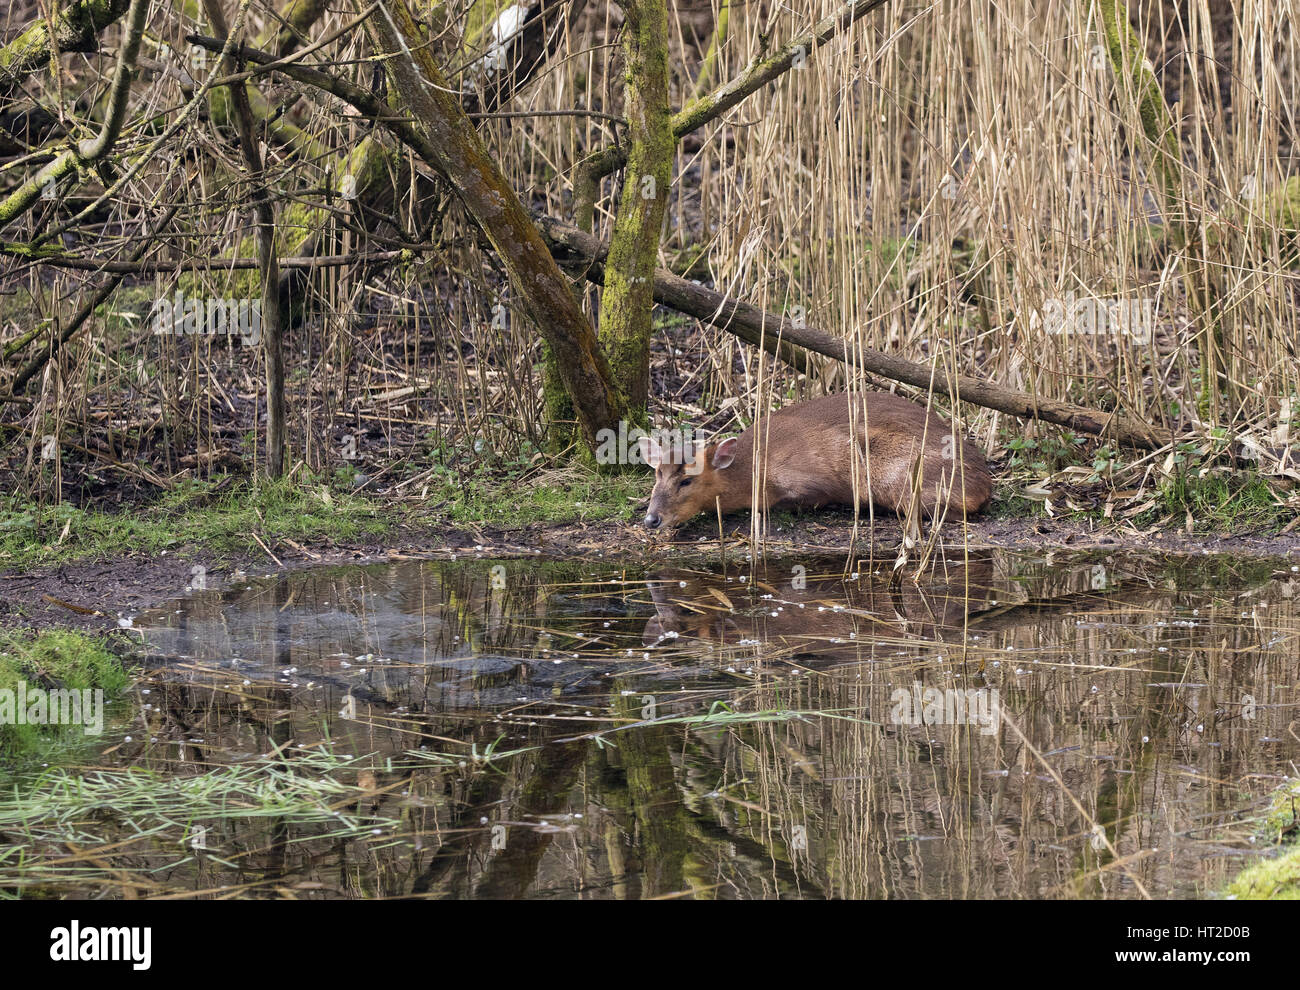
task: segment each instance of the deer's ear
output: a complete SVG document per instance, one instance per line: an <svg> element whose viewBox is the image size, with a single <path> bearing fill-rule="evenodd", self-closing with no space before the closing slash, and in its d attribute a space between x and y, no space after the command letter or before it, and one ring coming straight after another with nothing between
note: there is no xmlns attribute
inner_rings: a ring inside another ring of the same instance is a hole
<svg viewBox="0 0 1300 990"><path fill-rule="evenodd" d="M653 469L657 469L662 460L662 451L656 440L649 436L643 436L637 439L642 460Z"/></svg>
<svg viewBox="0 0 1300 990"><path fill-rule="evenodd" d="M713 453L712 464L715 469L724 469L730 466L734 461L738 445L739 438L733 437L718 444Z"/></svg>

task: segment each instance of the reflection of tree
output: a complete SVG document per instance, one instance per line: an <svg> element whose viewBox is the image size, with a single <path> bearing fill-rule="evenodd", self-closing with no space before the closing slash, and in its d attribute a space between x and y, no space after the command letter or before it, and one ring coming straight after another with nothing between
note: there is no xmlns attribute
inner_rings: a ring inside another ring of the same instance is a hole
<svg viewBox="0 0 1300 990"><path fill-rule="evenodd" d="M631 814L636 836L635 849L640 859L639 874L642 897L655 897L681 892L686 884L684 866L688 844L685 813L669 748L669 727L650 727L622 734L618 742L618 757L626 778L627 809ZM635 697L625 697L617 690L612 693L612 707L619 718L640 719L640 701Z"/></svg>
<svg viewBox="0 0 1300 990"><path fill-rule="evenodd" d="M414 875L409 891L414 895L437 894L453 898L467 894L469 890L468 876L470 859L481 854L489 834L478 822L500 801L505 781L504 775L499 773L483 773L474 776L467 786L466 793L458 800L449 800L449 820L444 828L456 837L440 845L429 858L428 863ZM413 865L421 859L418 853L413 859Z"/></svg>
<svg viewBox="0 0 1300 990"><path fill-rule="evenodd" d="M401 819L398 840L331 839L284 820L216 824L210 835L239 868L186 866L163 881L188 888L307 878L342 896L517 897L579 892L586 897L885 897L1124 896L1131 889L1109 856L1089 843L1092 822L1100 823L1123 860L1214 814L1247 772L1261 770L1260 734L1284 734L1289 709L1263 709L1258 724L1222 724L1214 747L1208 702L1295 682L1295 659L1284 633L1294 625L1294 599L1235 591L1176 590L1138 573L1093 591L1090 566L1031 569L1023 591L1002 576L980 583L953 573L913 588L812 580L805 610L832 625L808 628L798 652L737 645L742 637L774 639L773 604L731 582L716 585L736 607L729 611L697 574L654 594L655 624L673 620L676 597L700 608L682 610L684 635L614 669L615 644L639 643L648 618L643 594L591 589L590 565L510 574L505 588L491 589L486 562L302 575L192 602L173 621L185 631L180 652L208 656L211 684L192 663L154 696L183 751L151 750L144 759L165 772L194 773L193 762L321 740L321 719L350 690L366 718L329 727L341 751L379 754L348 813ZM278 673L364 641L416 652L430 663L377 669L365 678L332 668L329 693L290 692L275 677L223 692L225 642L212 632L241 626L262 665ZM1010 730L987 735L964 725L895 725L888 718L892 691L914 683L999 687L1005 709L1038 756ZM400 755L420 740L443 752L488 746L524 751L486 764L386 771L385 754ZM778 711L853 714L858 721L819 715L781 722L642 723L645 693L658 696L657 716L700 716L717 699L739 714ZM1190 869L1186 852L1137 859L1128 867L1156 894ZM571 665L588 680L556 678L543 641L560 650L573 632L605 638ZM624 720L598 744L558 717L576 708ZM850 662L812 664L829 632L844 639ZM111 853L113 865L156 870L163 853ZM477 672L477 657L519 658L518 672ZM1271 627L1241 618L1242 602L1266 601ZM1195 605L1202 609L1194 624L1166 621ZM872 640L882 618L908 623ZM492 849L493 824L506 826L505 847ZM314 627L322 600L339 616ZM971 612L958 589L978 586ZM862 615L832 611L837 597ZM970 635L966 659L953 647ZM517 691L530 701L502 707Z"/></svg>
<svg viewBox="0 0 1300 990"><path fill-rule="evenodd" d="M518 898L530 891L539 892L545 888L537 873L543 857L552 846L556 833L514 824L508 827L504 849L497 851L487 862L474 892L477 897L493 899ZM520 796L513 804L511 820L525 822L540 821L549 816L566 812L570 806L570 795L586 757L585 747L578 744L556 744L545 747L537 756Z"/></svg>

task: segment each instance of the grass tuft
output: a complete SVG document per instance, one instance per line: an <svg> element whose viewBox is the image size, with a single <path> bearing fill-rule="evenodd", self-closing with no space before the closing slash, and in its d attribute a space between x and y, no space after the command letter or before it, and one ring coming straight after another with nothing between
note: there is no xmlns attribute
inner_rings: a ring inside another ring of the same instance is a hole
<svg viewBox="0 0 1300 990"><path fill-rule="evenodd" d="M106 699L119 695L132 680L119 660L105 646L102 640L71 631L51 629L32 637L0 630L0 688L12 705L24 690L29 696L34 689L102 689ZM37 725L0 718L0 754L10 760L68 742L73 736L85 738L81 726Z"/></svg>

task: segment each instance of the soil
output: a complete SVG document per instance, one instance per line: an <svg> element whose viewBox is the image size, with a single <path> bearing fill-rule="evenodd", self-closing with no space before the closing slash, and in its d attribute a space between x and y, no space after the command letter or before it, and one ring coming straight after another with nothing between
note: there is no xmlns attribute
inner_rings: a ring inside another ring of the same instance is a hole
<svg viewBox="0 0 1300 990"><path fill-rule="evenodd" d="M716 558L720 549L716 527L699 521L669 538L650 538L640 527L611 523L513 528L427 525L405 529L385 542L308 547L272 543L273 558L265 553L243 559L215 558L201 550L160 556L128 553L110 560L76 562L21 572L0 572L0 628L40 628L55 626L93 631L117 630L122 620L187 593L196 567L202 567L206 588L219 589L229 581L307 567L428 558L446 560L454 557L511 558L538 556L619 560L638 566L667 559ZM966 528L971 549L994 548L1040 552L1051 550L1126 552L1163 555L1206 554L1286 558L1286 563L1300 562L1300 531L1277 535L1243 534L1211 536L1181 532L1127 530L1086 520L973 519ZM846 552L853 546L851 513L821 511L772 527L767 552L776 554ZM877 519L872 541L864 523L854 548L859 555L871 551L892 560L902 537L898 522ZM728 554L747 546L748 514L728 518ZM953 548L962 546L962 526L952 523L940 529L939 546Z"/></svg>

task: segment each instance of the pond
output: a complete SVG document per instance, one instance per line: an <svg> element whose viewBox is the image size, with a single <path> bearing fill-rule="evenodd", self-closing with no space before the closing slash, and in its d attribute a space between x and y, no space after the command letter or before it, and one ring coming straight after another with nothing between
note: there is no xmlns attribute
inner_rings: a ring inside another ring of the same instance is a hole
<svg viewBox="0 0 1300 990"><path fill-rule="evenodd" d="M21 823L0 810L0 890L27 896L389 898L1118 898L1207 896L1250 860L1258 802L1300 762L1295 720L1300 666L1299 573L1282 561L970 551L893 572L893 560L735 557L695 567L536 559L415 561L298 571L198 592L134 619L149 666L91 750L71 750L61 766L23 770L16 785L27 801Z"/></svg>

